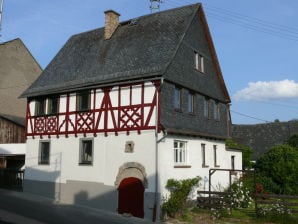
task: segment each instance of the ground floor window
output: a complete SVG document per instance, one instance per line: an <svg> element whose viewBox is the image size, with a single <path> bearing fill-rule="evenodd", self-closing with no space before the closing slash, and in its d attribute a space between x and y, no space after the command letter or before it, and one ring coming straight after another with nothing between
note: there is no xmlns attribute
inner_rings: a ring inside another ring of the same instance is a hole
<svg viewBox="0 0 298 224"><path fill-rule="evenodd" d="M80 142L80 159L79 164L81 164L92 165L93 161L93 139L81 139Z"/></svg>
<svg viewBox="0 0 298 224"><path fill-rule="evenodd" d="M39 158L38 162L39 164L43 164L45 165L50 164L50 142L48 141L41 141L39 145Z"/></svg>
<svg viewBox="0 0 298 224"><path fill-rule="evenodd" d="M187 163L187 153L186 142L182 141L179 141L175 140L174 143L174 161L176 165L183 165Z"/></svg>

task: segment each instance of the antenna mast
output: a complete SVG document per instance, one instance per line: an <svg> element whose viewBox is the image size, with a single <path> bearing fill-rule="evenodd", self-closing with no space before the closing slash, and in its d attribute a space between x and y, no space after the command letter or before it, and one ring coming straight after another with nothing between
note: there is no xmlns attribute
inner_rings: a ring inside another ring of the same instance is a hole
<svg viewBox="0 0 298 224"><path fill-rule="evenodd" d="M151 4L150 7L151 13L157 12L160 11L160 3L163 3L163 0L150 0Z"/></svg>
<svg viewBox="0 0 298 224"><path fill-rule="evenodd" d="M1 26L2 22L3 8L3 4L4 0L0 0L0 38L1 36L1 31L2 27Z"/></svg>

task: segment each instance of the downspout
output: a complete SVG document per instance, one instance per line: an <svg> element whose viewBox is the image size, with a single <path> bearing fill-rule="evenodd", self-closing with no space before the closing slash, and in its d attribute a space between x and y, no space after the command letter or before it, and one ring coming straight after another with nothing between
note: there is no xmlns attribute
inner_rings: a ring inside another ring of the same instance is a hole
<svg viewBox="0 0 298 224"><path fill-rule="evenodd" d="M154 201L153 214L152 221L155 222L156 222L157 216L158 195L158 181L159 177L158 166L158 146L159 142L165 138L166 137L166 133L160 140L158 140L159 122L160 122L159 117L160 98L160 90L163 83L163 79L162 77L157 96L156 104L155 117L155 139L155 192Z"/></svg>

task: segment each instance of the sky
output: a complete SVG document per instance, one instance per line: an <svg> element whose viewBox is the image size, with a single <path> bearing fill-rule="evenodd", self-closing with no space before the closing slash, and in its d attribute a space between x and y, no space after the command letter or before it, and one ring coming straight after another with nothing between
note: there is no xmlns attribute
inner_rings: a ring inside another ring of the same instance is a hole
<svg viewBox="0 0 298 224"><path fill-rule="evenodd" d="M271 122L278 120L283 121L298 119L298 7L298 0L293 0L201 0L206 16L221 68L232 102L231 107L232 123L237 124L253 124ZM4 0L0 42L4 42L15 39L20 38L41 66L44 69L72 35L104 26L104 11L112 9L121 14L120 22L143 15L150 14L150 0L87 0L83 1L75 0ZM160 11L192 4L199 1L185 0L164 0L160 5Z"/></svg>

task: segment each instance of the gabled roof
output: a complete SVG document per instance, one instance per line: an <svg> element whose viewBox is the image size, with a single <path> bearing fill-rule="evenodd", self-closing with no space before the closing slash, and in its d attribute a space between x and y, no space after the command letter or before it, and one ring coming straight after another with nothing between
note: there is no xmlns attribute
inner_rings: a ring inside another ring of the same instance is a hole
<svg viewBox="0 0 298 224"><path fill-rule="evenodd" d="M41 68L24 44L20 39L15 39L10 41L6 42L0 44L0 99L0 114L6 114L12 116L21 117L25 117L26 111L26 100L22 99L18 99L21 93L25 91L36 79L40 74L42 70Z"/></svg>
<svg viewBox="0 0 298 224"><path fill-rule="evenodd" d="M163 75L173 59L189 26L195 15L201 7L201 3L187 6L139 17L122 23L121 22L110 40L104 40L104 28L98 29L72 36L32 86L23 93L21 97L28 97L52 94L71 91L80 88L89 87L97 85L108 85L115 82L131 81L137 79L155 78ZM218 64L211 38L208 32L207 37L210 44L212 55ZM206 25L205 30L209 32L203 13L202 15L203 24ZM223 82L223 89L228 101L230 100ZM218 65L218 74L223 81L221 73Z"/></svg>

